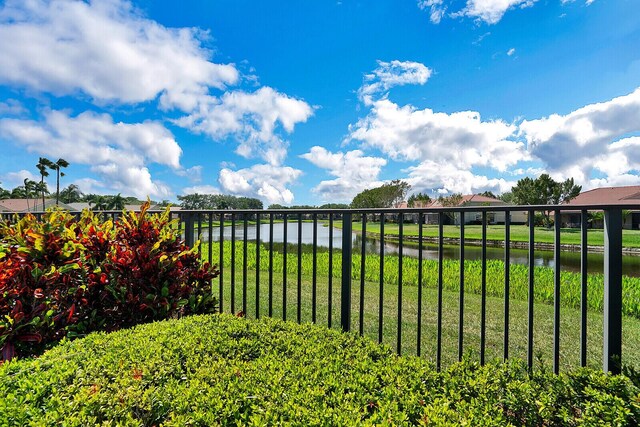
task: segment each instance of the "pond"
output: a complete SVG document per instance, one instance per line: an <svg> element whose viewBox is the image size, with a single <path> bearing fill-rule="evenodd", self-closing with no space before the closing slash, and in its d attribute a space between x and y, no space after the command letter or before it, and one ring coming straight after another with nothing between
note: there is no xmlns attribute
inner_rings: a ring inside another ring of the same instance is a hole
<svg viewBox="0 0 640 427"><path fill-rule="evenodd" d="M571 271L580 272L580 253L564 251L561 254L561 269ZM623 274L635 277L640 277L640 256L623 256ZM543 250L534 250L534 265L554 268L555 264L553 251ZM588 273L603 273L603 253L589 253L588 258ZM330 231L329 227L324 224L318 224L317 235L317 244L319 249L325 250L329 247ZM528 250L511 248L510 253L510 263L528 265ZM311 245L313 241L313 222L303 222L301 239L302 245ZM296 245L298 241L298 221L288 221L287 226L287 243ZM482 247L468 245L464 247L465 260L480 260L482 255ZM424 242L423 247L423 259L438 260L438 249L436 244ZM365 252L378 254L380 250L380 238L365 237ZM443 258L448 259L460 259L460 247L455 245L443 245ZM273 243L284 243L284 223L280 222L273 225ZM419 251L416 242L405 242L403 249L404 256L418 257ZM504 248L486 247L487 259L504 259ZM342 229L333 228L333 249L340 249L342 241ZM397 241L385 241L384 250L387 255L398 253L399 246ZM362 244L362 236L353 232L352 237L354 254L361 252ZM269 242L269 224L260 224L260 241ZM235 237L237 241L243 241L243 224L239 220L236 224ZM256 225L247 225L247 236L250 241L256 241ZM225 226L223 238L230 241L232 232L231 226ZM213 227L212 232L214 241L218 241L220 236L219 227ZM202 240L207 242L208 236L208 229L203 229Z"/></svg>

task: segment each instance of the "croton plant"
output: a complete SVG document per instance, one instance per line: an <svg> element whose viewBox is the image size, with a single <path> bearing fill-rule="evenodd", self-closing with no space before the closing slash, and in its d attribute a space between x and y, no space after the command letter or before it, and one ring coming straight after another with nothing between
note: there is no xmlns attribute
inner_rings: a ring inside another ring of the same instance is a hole
<svg viewBox="0 0 640 427"><path fill-rule="evenodd" d="M115 222L87 209L78 218L62 210L51 210L40 220L29 214L13 221L0 222L0 360L8 360L15 356L36 354L49 345L65 337L77 337L96 330L115 330L140 323L197 313L214 312L217 306L209 284L218 274L218 270L200 259L197 242L192 249L185 245L170 218L168 209L161 214L150 214L148 201L139 212L123 212Z"/></svg>

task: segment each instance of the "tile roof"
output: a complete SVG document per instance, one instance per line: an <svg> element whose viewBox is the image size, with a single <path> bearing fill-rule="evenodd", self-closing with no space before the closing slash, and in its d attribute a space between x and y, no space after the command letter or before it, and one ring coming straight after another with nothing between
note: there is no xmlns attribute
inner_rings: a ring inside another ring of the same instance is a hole
<svg viewBox="0 0 640 427"><path fill-rule="evenodd" d="M596 205L619 204L637 205L640 204L640 186L626 186L622 187L606 187L593 189L580 193L578 196L566 203L568 205Z"/></svg>
<svg viewBox="0 0 640 427"><path fill-rule="evenodd" d="M504 201L495 198L474 194L469 195L463 195L461 201L458 206L466 204L483 204L485 203L493 205L507 205ZM442 205L437 199L428 207L433 208L442 207Z"/></svg>

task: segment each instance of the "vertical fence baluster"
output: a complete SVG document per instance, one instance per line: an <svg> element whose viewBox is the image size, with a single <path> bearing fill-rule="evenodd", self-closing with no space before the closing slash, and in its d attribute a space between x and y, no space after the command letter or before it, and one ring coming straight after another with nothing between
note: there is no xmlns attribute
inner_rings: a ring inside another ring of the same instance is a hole
<svg viewBox="0 0 640 427"><path fill-rule="evenodd" d="M248 222L247 213L244 213L243 216L243 278L242 286L243 291L242 304L242 311L245 317L248 315L247 308L247 279L248 265L247 261L248 249Z"/></svg>
<svg viewBox="0 0 640 427"><path fill-rule="evenodd" d="M561 273L560 269L561 259L561 219L559 210L555 210L554 213L554 264L555 273L554 271L554 321L553 344L553 370L555 374L559 373L560 333L560 295Z"/></svg>
<svg viewBox="0 0 640 427"><path fill-rule="evenodd" d="M198 212L197 215L197 231L198 229L197 236L197 240L201 240L202 238L202 221L201 212ZM199 253L201 250L200 246L198 249Z"/></svg>
<svg viewBox="0 0 640 427"><path fill-rule="evenodd" d="M341 328L346 332L350 331L351 323L351 281L352 259L352 216L351 212L345 212L342 219L343 223L342 234L342 266L341 289Z"/></svg>
<svg viewBox="0 0 640 427"><path fill-rule="evenodd" d="M582 209L581 214L581 298L580 302L581 314L580 343L580 364L584 367L587 363L587 311L588 307L587 294L587 278L588 280L587 271L587 253L588 249L587 242L587 211Z"/></svg>
<svg viewBox="0 0 640 427"><path fill-rule="evenodd" d="M399 237L398 262L398 307L397 330L397 346L396 350L399 355L401 354L402 332L402 308L403 274L403 231L404 217L403 213L398 213Z"/></svg>
<svg viewBox="0 0 640 427"><path fill-rule="evenodd" d="M486 268L487 254L486 250L487 244L487 211L482 211L482 236L481 259L481 302L480 347L480 360L481 366L485 364L486 333Z"/></svg>
<svg viewBox="0 0 640 427"><path fill-rule="evenodd" d="M329 213L329 246L328 261L329 265L328 278L328 326L330 329L332 325L333 309L333 247L333 240L334 236L333 223L333 213Z"/></svg>
<svg viewBox="0 0 640 427"><path fill-rule="evenodd" d="M620 373L622 348L621 342L622 326L622 211L618 208L604 210L605 229L604 268L604 331L603 354L603 371L616 374Z"/></svg>
<svg viewBox="0 0 640 427"><path fill-rule="evenodd" d="M529 237L529 243L528 252L529 260L528 283L528 329L527 352L527 363L530 371L533 367L534 329L534 273L535 269L534 262L535 244L534 240L535 236L535 211L528 211Z"/></svg>
<svg viewBox="0 0 640 427"><path fill-rule="evenodd" d="M379 277L379 302L378 325L378 342L382 344L383 338L383 319L384 287L384 254L385 250L384 227L385 217L384 213L380 212L380 247L379 252L380 256Z"/></svg>
<svg viewBox="0 0 640 427"><path fill-rule="evenodd" d="M208 229L208 257L207 259L210 265L212 264L213 241L213 232L212 228L213 224L213 213L209 211L207 223Z"/></svg>
<svg viewBox="0 0 640 427"><path fill-rule="evenodd" d="M439 372L441 368L442 342L442 309L443 275L443 213L438 211L438 281L437 304L437 333L436 356L436 367Z"/></svg>
<svg viewBox="0 0 640 427"><path fill-rule="evenodd" d="M302 219L303 221L302 213L298 213L297 236L297 322L301 324L301 302L302 280Z"/></svg>
<svg viewBox="0 0 640 427"><path fill-rule="evenodd" d="M269 263L268 286L268 313L269 317L273 317L273 245L274 223L274 213L270 211L269 218Z"/></svg>
<svg viewBox="0 0 640 427"><path fill-rule="evenodd" d="M223 310L224 282L223 278L224 266L224 213L220 213L220 224L219 231L220 229L219 242L219 303L220 311L222 314Z"/></svg>
<svg viewBox="0 0 640 427"><path fill-rule="evenodd" d="M419 239L418 248L418 295L417 320L417 347L416 352L417 356L421 356L421 346L422 324L422 298L423 276L423 213L418 213L418 241Z"/></svg>
<svg viewBox="0 0 640 427"><path fill-rule="evenodd" d="M283 282L282 286L283 290L283 311L282 316L285 321L287 317L287 242L288 226L288 222L287 213L284 213L283 224Z"/></svg>
<svg viewBox="0 0 640 427"><path fill-rule="evenodd" d="M256 247L256 282L255 280L256 288L256 318L259 318L260 314L260 262L261 240L261 214L256 212L256 237L255 241Z"/></svg>
<svg viewBox="0 0 640 427"><path fill-rule="evenodd" d="M464 344L464 283L465 285L464 276L464 271L465 253L464 249L465 239L464 233L465 227L465 212L461 210L460 215L460 258L459 275L460 279L459 296L459 318L458 341L458 360L461 361L463 356Z"/></svg>
<svg viewBox="0 0 640 427"><path fill-rule="evenodd" d="M503 360L507 361L509 352L509 323L510 305L509 307L510 299L510 227L511 215L510 211L505 211L505 250L504 254L505 258L504 283L504 331L503 354Z"/></svg>
<svg viewBox="0 0 640 427"><path fill-rule="evenodd" d="M360 273L359 315L359 334L363 336L364 326L364 301L365 279L365 273L366 233L366 226L367 224L366 213L363 213L361 218L362 230L361 258Z"/></svg>
<svg viewBox="0 0 640 427"><path fill-rule="evenodd" d="M235 315L235 271L236 239L236 222L235 213L231 213L231 313Z"/></svg>
<svg viewBox="0 0 640 427"><path fill-rule="evenodd" d="M317 246L318 244L317 239L318 235L317 228L318 225L317 220L317 212L312 215L313 222L312 263L312 322L316 324L317 304Z"/></svg>

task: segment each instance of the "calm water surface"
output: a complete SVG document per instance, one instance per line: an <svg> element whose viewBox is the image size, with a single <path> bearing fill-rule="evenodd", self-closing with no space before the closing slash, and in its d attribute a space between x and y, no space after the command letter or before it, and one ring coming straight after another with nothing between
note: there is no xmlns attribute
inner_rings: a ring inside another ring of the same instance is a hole
<svg viewBox="0 0 640 427"><path fill-rule="evenodd" d="M580 272L580 254L576 252L561 252L560 269ZM623 256L623 274L635 277L640 277L640 256ZM534 265L538 266L555 267L553 251L535 250ZM603 273L603 254L599 253L588 254L588 272L593 273ZM318 224L317 233L317 243L319 248L329 248L330 238L330 228L322 224ZM511 248L510 253L510 263L528 265L528 250ZM302 222L301 244L313 244L313 222ZM298 244L298 223L290 220L287 224L287 243L292 244ZM480 246L465 246L464 250L465 260L480 260L482 255ZM423 259L438 260L437 245L424 242L423 247ZM448 259L460 259L460 246L446 245L443 248L443 258ZM378 254L380 250L380 240L367 237L364 242L365 252ZM273 243L284 243L284 223L274 223L273 228ZM504 259L504 248L486 247L487 259ZM418 257L419 252L416 244L412 243L403 245L403 252L404 256ZM342 229L333 228L333 249L340 249L342 240ZM397 254L399 247L398 242L386 241L384 246L385 254ZM358 254L362 249L362 236L352 233L353 251ZM260 224L260 241L269 243L269 224ZM244 237L243 223L239 220L235 228L235 237L237 241L242 241ZM256 225L247 225L247 236L250 241L256 241ZM230 240L232 233L231 226L224 226L223 235L224 240ZM218 226L212 229L213 241L218 241L220 237L220 230ZM202 241L208 241L208 230L204 229L202 235Z"/></svg>

